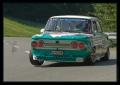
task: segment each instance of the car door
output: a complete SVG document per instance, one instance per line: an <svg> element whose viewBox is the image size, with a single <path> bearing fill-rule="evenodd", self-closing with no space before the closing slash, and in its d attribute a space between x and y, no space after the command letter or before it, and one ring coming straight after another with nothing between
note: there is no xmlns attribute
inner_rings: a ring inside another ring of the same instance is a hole
<svg viewBox="0 0 120 85"><path fill-rule="evenodd" d="M94 37L94 44L96 48L96 56L99 57L101 56L101 43L100 45L101 41L101 38L102 40L101 35L99 31L97 26L97 22L96 21L92 21L93 31L94 35L93 39Z"/></svg>
<svg viewBox="0 0 120 85"><path fill-rule="evenodd" d="M101 56L104 56L105 52L106 54L107 48L107 43L108 45L107 40L108 42L107 38L108 39L106 34L103 33L102 28L99 21L96 21L96 25L97 25L98 32L101 37L100 46L101 44Z"/></svg>

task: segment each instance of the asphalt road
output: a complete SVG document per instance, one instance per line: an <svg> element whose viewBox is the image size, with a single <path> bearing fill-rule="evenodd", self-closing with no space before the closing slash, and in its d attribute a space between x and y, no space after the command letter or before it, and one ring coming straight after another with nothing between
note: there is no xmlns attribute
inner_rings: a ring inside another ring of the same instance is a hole
<svg viewBox="0 0 120 85"><path fill-rule="evenodd" d="M10 37L4 37L4 48L3 65L3 81L5 82L9 81L16 82L16 81L23 82L21 81L28 82L36 81L39 82L44 82L48 81L53 82L63 81L66 82L85 82L83 81L90 82L98 81L105 82L116 82L117 80L117 71L116 54L116 50L111 50L110 59L109 61L98 61L94 64L96 65L89 66L85 65L82 63L65 63L51 62L47 62L47 61L41 66L36 67L32 65L31 64L29 61L30 40L30 38L20 38L14 37L8 38Z"/></svg>

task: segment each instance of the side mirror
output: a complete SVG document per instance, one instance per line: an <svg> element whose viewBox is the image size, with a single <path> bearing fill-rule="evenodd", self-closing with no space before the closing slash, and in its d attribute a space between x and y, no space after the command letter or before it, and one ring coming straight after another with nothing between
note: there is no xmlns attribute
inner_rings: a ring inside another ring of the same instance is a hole
<svg viewBox="0 0 120 85"><path fill-rule="evenodd" d="M94 37L97 32L97 30L92 31L94 32Z"/></svg>
<svg viewBox="0 0 120 85"><path fill-rule="evenodd" d="M98 33L97 32L97 30L94 30L94 34Z"/></svg>
<svg viewBox="0 0 120 85"><path fill-rule="evenodd" d="M44 28L43 27L40 31L42 34L44 32Z"/></svg>

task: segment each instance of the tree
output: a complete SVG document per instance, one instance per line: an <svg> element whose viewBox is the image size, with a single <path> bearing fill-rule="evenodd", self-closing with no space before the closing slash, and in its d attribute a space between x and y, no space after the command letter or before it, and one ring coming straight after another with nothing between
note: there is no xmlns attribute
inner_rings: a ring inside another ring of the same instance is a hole
<svg viewBox="0 0 120 85"><path fill-rule="evenodd" d="M46 21L47 21L49 17L53 16L62 15L88 15L88 12L93 11L93 5L92 7L91 3L4 3L3 6L3 13L4 15L8 15L12 17L19 18L24 20L28 20L41 23L46 23Z"/></svg>
<svg viewBox="0 0 120 85"><path fill-rule="evenodd" d="M106 32L116 32L117 24L117 19L116 21L117 17L116 19L117 11L116 13L117 8L117 4L115 3L94 3L96 4L92 4L94 8L94 12L92 13L93 12L88 12L94 16L98 17L100 21L103 28L103 31Z"/></svg>
<svg viewBox="0 0 120 85"><path fill-rule="evenodd" d="M116 32L117 26L117 4L115 3L94 3L96 4L92 4L94 8L94 12L92 13L93 12L88 12L94 16L98 17L101 23L103 31L106 32ZM116 46L116 40L111 40L110 43L110 47L112 47Z"/></svg>

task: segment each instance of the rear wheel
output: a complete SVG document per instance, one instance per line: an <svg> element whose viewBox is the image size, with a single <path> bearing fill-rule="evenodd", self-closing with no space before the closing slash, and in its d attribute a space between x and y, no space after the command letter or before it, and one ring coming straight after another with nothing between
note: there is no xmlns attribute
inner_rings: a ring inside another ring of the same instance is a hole
<svg viewBox="0 0 120 85"><path fill-rule="evenodd" d="M43 61L38 60L40 61L37 60L33 60L33 55L31 51L30 50L29 57L30 63L33 65L41 65L45 62Z"/></svg>
<svg viewBox="0 0 120 85"><path fill-rule="evenodd" d="M106 52L104 57L100 58L101 61L108 61L110 56L110 51L108 46L107 51L108 52Z"/></svg>
<svg viewBox="0 0 120 85"><path fill-rule="evenodd" d="M85 61L85 64L89 65L93 65L96 61L95 50L95 48L93 48L91 52L88 56Z"/></svg>

